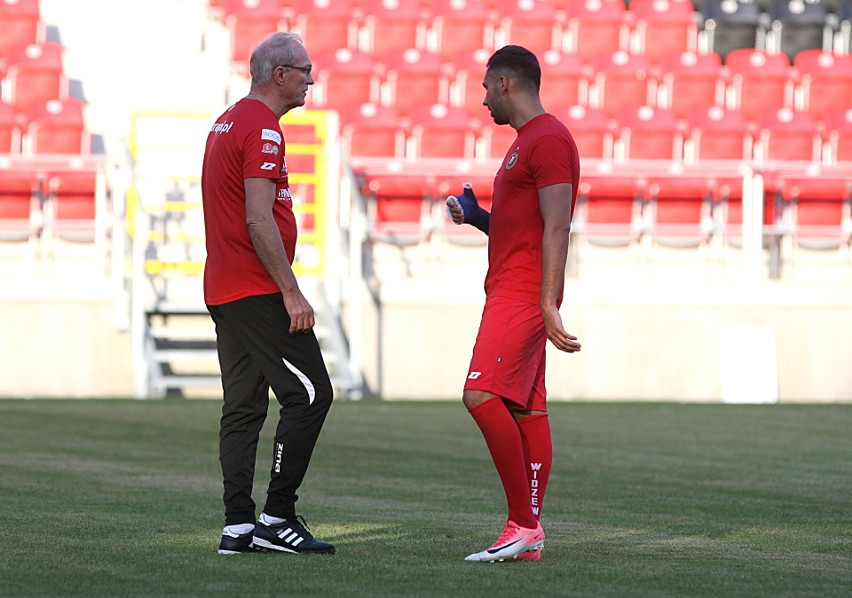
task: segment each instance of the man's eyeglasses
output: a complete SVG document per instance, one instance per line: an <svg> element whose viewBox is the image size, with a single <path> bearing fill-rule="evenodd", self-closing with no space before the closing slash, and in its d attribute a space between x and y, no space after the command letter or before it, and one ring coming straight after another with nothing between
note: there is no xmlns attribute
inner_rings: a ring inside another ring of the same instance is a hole
<svg viewBox="0 0 852 598"><path fill-rule="evenodd" d="M312 66L303 67L291 65L279 65L286 68L288 68L298 70L303 72L305 75L310 76L312 71Z"/></svg>

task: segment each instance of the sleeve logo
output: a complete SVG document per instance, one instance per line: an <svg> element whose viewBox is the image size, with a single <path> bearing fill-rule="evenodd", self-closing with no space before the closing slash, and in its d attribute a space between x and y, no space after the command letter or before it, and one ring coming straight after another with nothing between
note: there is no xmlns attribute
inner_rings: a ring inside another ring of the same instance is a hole
<svg viewBox="0 0 852 598"><path fill-rule="evenodd" d="M276 163L274 162L266 162L261 165L261 170L267 170L271 171L272 170L276 167Z"/></svg>
<svg viewBox="0 0 852 598"><path fill-rule="evenodd" d="M270 142L268 142L263 144L262 149L262 153L277 155L279 151L279 146Z"/></svg>
<svg viewBox="0 0 852 598"><path fill-rule="evenodd" d="M268 140L278 144L282 143L282 138L280 133L274 130L268 129L262 129L261 140Z"/></svg>

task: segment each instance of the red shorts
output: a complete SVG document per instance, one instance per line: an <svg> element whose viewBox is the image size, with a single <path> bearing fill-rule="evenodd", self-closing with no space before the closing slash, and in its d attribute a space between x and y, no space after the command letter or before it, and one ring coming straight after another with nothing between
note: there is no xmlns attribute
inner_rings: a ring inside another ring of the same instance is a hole
<svg viewBox="0 0 852 598"><path fill-rule="evenodd" d="M540 306L507 298L491 298L486 302L464 389L490 392L518 406L521 410L546 411L545 365L546 334Z"/></svg>

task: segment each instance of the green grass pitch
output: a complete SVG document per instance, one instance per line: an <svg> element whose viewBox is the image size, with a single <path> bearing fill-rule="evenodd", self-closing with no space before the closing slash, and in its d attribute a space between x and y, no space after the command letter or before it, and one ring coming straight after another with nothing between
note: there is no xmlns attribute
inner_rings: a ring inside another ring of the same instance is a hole
<svg viewBox="0 0 852 598"><path fill-rule="evenodd" d="M492 543L505 521L505 501L481 436L459 402L338 402L333 406L301 492L300 510L317 536L337 545L335 556L254 554L226 557L215 554L223 521L217 450L219 401L1 400L0 413L0 596L487 596L851 596L852 585L852 405L726 406L722 405L554 403L550 408L554 439L554 467L544 506L545 550L542 561L489 564L464 562L463 557ZM256 480L256 501L262 506L271 450L272 419L266 425Z"/></svg>

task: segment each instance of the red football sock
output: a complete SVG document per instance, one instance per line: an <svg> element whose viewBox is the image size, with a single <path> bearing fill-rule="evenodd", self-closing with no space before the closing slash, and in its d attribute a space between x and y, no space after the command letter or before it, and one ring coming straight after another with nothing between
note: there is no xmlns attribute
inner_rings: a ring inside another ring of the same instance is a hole
<svg viewBox="0 0 852 598"><path fill-rule="evenodd" d="M470 410L470 414L482 432L505 491L508 505L508 518L523 528L536 528L537 521L531 510L528 479L527 479L523 445L517 423L502 400L496 396Z"/></svg>
<svg viewBox="0 0 852 598"><path fill-rule="evenodd" d="M552 460L552 441L549 420L547 414L537 414L521 419L518 425L523 443L525 463L529 486L530 500L533 514L540 520L545 491L551 470Z"/></svg>

